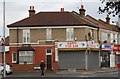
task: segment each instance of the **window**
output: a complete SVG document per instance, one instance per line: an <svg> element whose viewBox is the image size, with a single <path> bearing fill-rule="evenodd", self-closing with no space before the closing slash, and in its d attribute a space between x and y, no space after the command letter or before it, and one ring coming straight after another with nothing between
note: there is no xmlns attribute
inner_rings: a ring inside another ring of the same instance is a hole
<svg viewBox="0 0 120 79"><path fill-rule="evenodd" d="M51 28L47 28L46 31L46 40L51 40L52 38Z"/></svg>
<svg viewBox="0 0 120 79"><path fill-rule="evenodd" d="M24 63L29 64L33 64L33 51L19 51L19 64L26 64Z"/></svg>
<svg viewBox="0 0 120 79"><path fill-rule="evenodd" d="M89 40L93 40L94 39L93 36L93 29L90 29L88 34L89 38Z"/></svg>
<svg viewBox="0 0 120 79"><path fill-rule="evenodd" d="M104 32L101 32L101 41L104 42L106 40L108 43L108 33Z"/></svg>
<svg viewBox="0 0 120 79"><path fill-rule="evenodd" d="M66 40L69 41L74 41L74 29L72 28L67 28L66 31Z"/></svg>
<svg viewBox="0 0 120 79"><path fill-rule="evenodd" d="M110 40L110 35L109 33L107 37L108 43L110 43L111 39Z"/></svg>
<svg viewBox="0 0 120 79"><path fill-rule="evenodd" d="M118 44L120 44L120 35L118 35L118 41L119 39Z"/></svg>
<svg viewBox="0 0 120 79"><path fill-rule="evenodd" d="M12 53L12 63L16 63L17 61L17 53Z"/></svg>
<svg viewBox="0 0 120 79"><path fill-rule="evenodd" d="M29 29L25 29L24 31L23 29L23 43L30 43L30 30Z"/></svg>
<svg viewBox="0 0 120 79"><path fill-rule="evenodd" d="M52 50L53 49L50 48L46 49L46 55L52 55Z"/></svg>

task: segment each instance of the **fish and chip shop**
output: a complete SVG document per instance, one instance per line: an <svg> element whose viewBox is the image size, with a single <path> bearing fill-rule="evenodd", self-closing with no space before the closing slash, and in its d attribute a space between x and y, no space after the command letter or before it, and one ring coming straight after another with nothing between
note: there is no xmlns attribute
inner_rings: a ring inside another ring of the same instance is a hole
<svg viewBox="0 0 120 79"><path fill-rule="evenodd" d="M98 45L94 43L94 47L95 48L91 48L90 47L90 43L84 42L56 42L55 45L56 43L55 48L55 59L58 63L58 69L86 69L84 70L96 69L100 67L99 64L100 66L99 61L99 47L96 46L95 45ZM88 49L89 46L89 51ZM94 61L94 66L93 64ZM96 49L95 47L97 47Z"/></svg>

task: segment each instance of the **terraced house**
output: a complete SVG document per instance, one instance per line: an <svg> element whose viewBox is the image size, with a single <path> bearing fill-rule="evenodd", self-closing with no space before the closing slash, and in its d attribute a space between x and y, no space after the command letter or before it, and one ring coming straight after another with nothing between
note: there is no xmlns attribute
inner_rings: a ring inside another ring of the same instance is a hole
<svg viewBox="0 0 120 79"><path fill-rule="evenodd" d="M26 18L16 22L7 26L9 29L9 42L10 48L9 50L10 52L6 54L7 60L7 62L11 64L13 66L13 70L15 71L26 70L33 70L39 67L40 61L43 60L45 61L46 67L47 70L51 70L56 71L60 69L87 69L85 70L101 68L100 67L100 61L99 42L98 25L93 22L89 20L85 17L85 11L86 11L83 6L82 4L80 10L79 8L80 13L64 11L64 8L61 8L61 11L57 12L40 12L36 14L35 13L34 6L30 6L29 15L30 16Z"/></svg>
<svg viewBox="0 0 120 79"><path fill-rule="evenodd" d="M119 28L118 26L111 24L110 23L110 19L108 14L106 18L105 17L106 21L104 21L100 19L96 20L96 19L89 15L86 15L86 18L95 23L98 24L99 28L99 43L101 47L100 50L101 65L101 67L115 67L115 66L118 62L118 58L120 53L119 52L119 43L120 45L119 38L120 38L119 35L120 35L119 32L118 28Z"/></svg>

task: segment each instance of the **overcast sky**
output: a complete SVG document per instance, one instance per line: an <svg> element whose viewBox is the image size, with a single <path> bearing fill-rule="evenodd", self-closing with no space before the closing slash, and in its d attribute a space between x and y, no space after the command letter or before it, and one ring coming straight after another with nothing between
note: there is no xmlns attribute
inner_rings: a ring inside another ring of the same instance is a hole
<svg viewBox="0 0 120 79"><path fill-rule="evenodd" d="M68 12L74 11L79 12L80 5L83 4L85 9L86 9L86 14L88 14L92 16L97 19L101 19L105 21L106 14L99 14L97 13L98 9L99 6L103 6L105 4L101 4L100 0L5 0L5 18L6 16L5 21L6 26L17 21L18 21L25 18L29 16L28 9L29 11L30 6L34 6L35 7L36 13L37 13L41 11L60 11L60 8L64 8L65 11L70 11ZM3 36L3 0L0 0L0 36ZM117 17L115 18L114 18L110 16L112 22L113 21L117 21ZM8 28L6 27L6 36L10 35L9 34Z"/></svg>

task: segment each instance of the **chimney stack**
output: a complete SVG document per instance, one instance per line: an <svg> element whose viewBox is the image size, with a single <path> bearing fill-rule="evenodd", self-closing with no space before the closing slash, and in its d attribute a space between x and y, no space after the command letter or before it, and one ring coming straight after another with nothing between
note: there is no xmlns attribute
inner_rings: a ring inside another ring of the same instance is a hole
<svg viewBox="0 0 120 79"><path fill-rule="evenodd" d="M106 17L106 23L110 24L108 23L110 23L110 19L108 14Z"/></svg>
<svg viewBox="0 0 120 79"><path fill-rule="evenodd" d="M83 5L81 5L81 8L79 10L80 16L84 17L85 15L85 11L87 10L85 10Z"/></svg>
<svg viewBox="0 0 120 79"><path fill-rule="evenodd" d="M61 12L64 12L64 8L61 8Z"/></svg>
<svg viewBox="0 0 120 79"><path fill-rule="evenodd" d="M34 6L30 6L29 15L29 17L33 15L35 15L35 13Z"/></svg>

